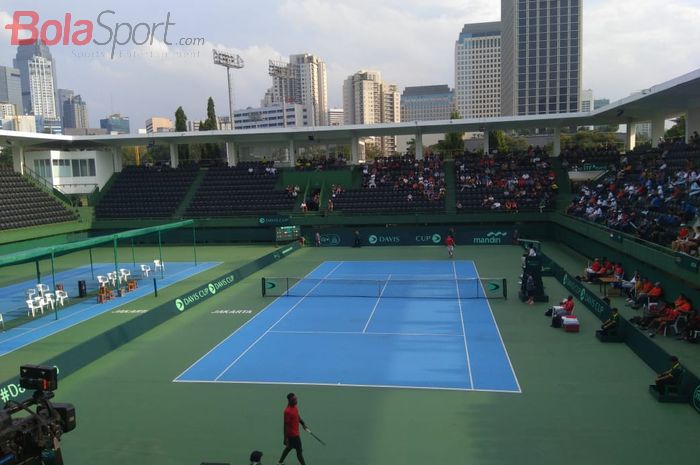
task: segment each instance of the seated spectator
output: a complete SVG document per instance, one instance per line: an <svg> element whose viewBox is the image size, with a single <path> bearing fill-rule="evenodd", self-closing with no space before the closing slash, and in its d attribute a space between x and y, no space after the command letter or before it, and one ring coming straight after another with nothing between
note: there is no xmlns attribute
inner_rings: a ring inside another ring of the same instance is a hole
<svg viewBox="0 0 700 465"><path fill-rule="evenodd" d="M620 317L618 308L614 307L610 316L602 325L600 330L598 332L600 335L605 336L609 334L613 335L617 334L619 319Z"/></svg>
<svg viewBox="0 0 700 465"><path fill-rule="evenodd" d="M635 288L637 283L640 279L638 271L635 271L631 279L626 281L623 276L620 283L618 284L622 290L627 296L628 300L633 299Z"/></svg>
<svg viewBox="0 0 700 465"><path fill-rule="evenodd" d="M300 210L304 213L308 212L308 208L307 204L305 200L302 200L301 204L300 205Z"/></svg>
<svg viewBox="0 0 700 465"><path fill-rule="evenodd" d="M652 286L650 282L646 282L643 286L641 290L638 294L636 298L633 302L631 306L632 308L637 309L648 302L651 303L658 302L663 295L663 289L660 282L656 282Z"/></svg>
<svg viewBox="0 0 700 465"><path fill-rule="evenodd" d="M328 213L333 212L334 206L333 202L331 198L329 198L327 202L327 211L330 212Z"/></svg>
<svg viewBox="0 0 700 465"><path fill-rule="evenodd" d="M672 242L671 247L673 251L679 251L682 246L684 246L689 238L690 231L684 222L680 227L677 238Z"/></svg>
<svg viewBox="0 0 700 465"><path fill-rule="evenodd" d="M575 304L573 300L573 296L569 295L567 298L561 301L560 305L552 307L545 312L545 316L551 316L554 318L572 314Z"/></svg>
<svg viewBox="0 0 700 465"><path fill-rule="evenodd" d="M660 395L665 395L667 386L679 386L682 380L684 370L679 361L678 357L674 356L670 356L670 362L671 366L670 369L657 375L655 382L655 388Z"/></svg>
<svg viewBox="0 0 700 465"><path fill-rule="evenodd" d="M585 280L591 282L596 281L600 273L603 268L598 258L594 258L594 260L585 270Z"/></svg>
<svg viewBox="0 0 700 465"><path fill-rule="evenodd" d="M683 329L681 333L678 337L679 340L685 340L692 343L698 343L698 331L700 331L700 314L693 314L691 313L688 321L686 325Z"/></svg>

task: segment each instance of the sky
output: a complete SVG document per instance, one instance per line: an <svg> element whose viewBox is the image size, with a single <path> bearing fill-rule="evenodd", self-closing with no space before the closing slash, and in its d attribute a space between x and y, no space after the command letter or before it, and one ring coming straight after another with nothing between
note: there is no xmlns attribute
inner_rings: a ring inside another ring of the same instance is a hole
<svg viewBox="0 0 700 465"><path fill-rule="evenodd" d="M11 66L17 47L10 45L11 31L5 28L17 11L36 11L39 27L48 20L64 21L65 13L70 13L73 25L68 37L85 26L74 23L80 19L94 22L93 39L105 43L121 23L117 36L123 43L134 26L136 41L146 40L154 24L170 22L165 35L165 25L156 26L151 45L117 44L112 58L112 44L56 45L50 48L57 64L58 87L72 89L87 102L91 127L99 127L99 119L116 112L130 117L132 133L145 126L145 120L152 116L172 117L178 106L182 106L190 120L205 119L207 97L214 97L218 115L228 115L226 70L212 63L212 48L241 55L246 67L233 71L235 108L257 107L271 81L266 70L270 59L287 61L290 54L311 53L321 58L327 64L329 107L342 107L342 80L362 69L380 70L384 81L400 87L441 84L454 85L454 45L464 24L500 20L500 0L259 0L253 1L209 0L201 2L167 0L101 0L61 2L1 0L0 5L0 65ZM583 89L593 89L594 97L614 100L700 68L700 0L583 0ZM181 46L177 43L183 38L204 39L201 45Z"/></svg>

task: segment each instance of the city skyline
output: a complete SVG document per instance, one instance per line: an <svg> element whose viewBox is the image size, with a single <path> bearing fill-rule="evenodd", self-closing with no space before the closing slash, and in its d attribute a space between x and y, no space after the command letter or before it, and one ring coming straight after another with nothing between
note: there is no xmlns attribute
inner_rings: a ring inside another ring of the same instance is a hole
<svg viewBox="0 0 700 465"><path fill-rule="evenodd" d="M149 51L156 52L156 59L126 54L114 59L89 57L97 48L58 45L50 48L58 67L58 87L73 89L90 104L90 127L97 127L99 119L113 113L121 113L140 123L155 114L171 117L181 104L190 119L204 119L208 96L214 97L219 115L227 115L226 74L211 62L211 48L221 48L242 55L247 67L234 75L236 108L257 107L271 81L267 73L268 59L287 59L290 55L308 53L322 57L328 68L328 107L342 107L342 83L345 78L361 69L377 69L386 81L397 84L399 88L446 83L454 88L454 40L465 23L500 20L500 1L445 1L436 6L423 0L368 2L330 2L307 0L275 2L264 0L253 5L234 5L221 1L210 2L206 12L155 0L146 13L133 1L123 1L117 8L102 0L98 0L86 6L70 6L75 17L95 18L100 11L113 8L119 17L134 22L160 21L170 11L178 36L205 37L206 44L187 50L199 51L199 57L172 56L178 49L156 41ZM686 37L685 44L700 41L700 33L692 26L700 21L700 7L687 0L653 0L605 2L598 0L583 0L583 71L582 88L593 89L596 97L616 100L628 96L630 89L641 89L700 67L700 58L688 47L680 47L671 55L667 45L679 36ZM9 0L0 7L0 23L7 24L16 9L34 9L45 19L61 18L70 7L39 2ZM0 65L11 66L17 47L2 46L0 50ZM0 42L9 43L9 31L1 27ZM214 18L230 16L241 20L219 21L210 16L216 11ZM385 28L389 21L393 25L390 32ZM362 14L372 8L373 15Z"/></svg>

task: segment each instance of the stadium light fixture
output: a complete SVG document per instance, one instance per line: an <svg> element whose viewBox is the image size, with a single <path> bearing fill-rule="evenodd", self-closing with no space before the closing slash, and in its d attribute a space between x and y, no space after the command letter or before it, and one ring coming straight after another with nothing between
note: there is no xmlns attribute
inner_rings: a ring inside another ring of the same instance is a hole
<svg viewBox="0 0 700 465"><path fill-rule="evenodd" d="M228 92L229 98L229 109L231 129L235 129L235 126L233 110L233 96L231 74L231 69L242 69L244 66L244 60L238 55L220 51L213 49L213 56L214 64L222 66L227 69Z"/></svg>

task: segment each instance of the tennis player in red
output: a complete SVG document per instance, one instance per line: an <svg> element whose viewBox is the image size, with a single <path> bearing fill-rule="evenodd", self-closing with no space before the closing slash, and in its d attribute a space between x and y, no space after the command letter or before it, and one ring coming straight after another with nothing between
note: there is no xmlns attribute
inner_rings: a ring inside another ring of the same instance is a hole
<svg viewBox="0 0 700 465"><path fill-rule="evenodd" d="M291 450L295 448L299 464L305 465L305 461L302 452L302 447L299 429L299 423L308 432L310 432L303 420L300 418L297 406L297 398L293 392L287 395L288 404L284 411L284 443L285 447L277 465L282 465L286 457Z"/></svg>
<svg viewBox="0 0 700 465"><path fill-rule="evenodd" d="M445 241L445 243L447 247L448 253L450 258L453 258L454 256L455 241L451 235L448 235Z"/></svg>

